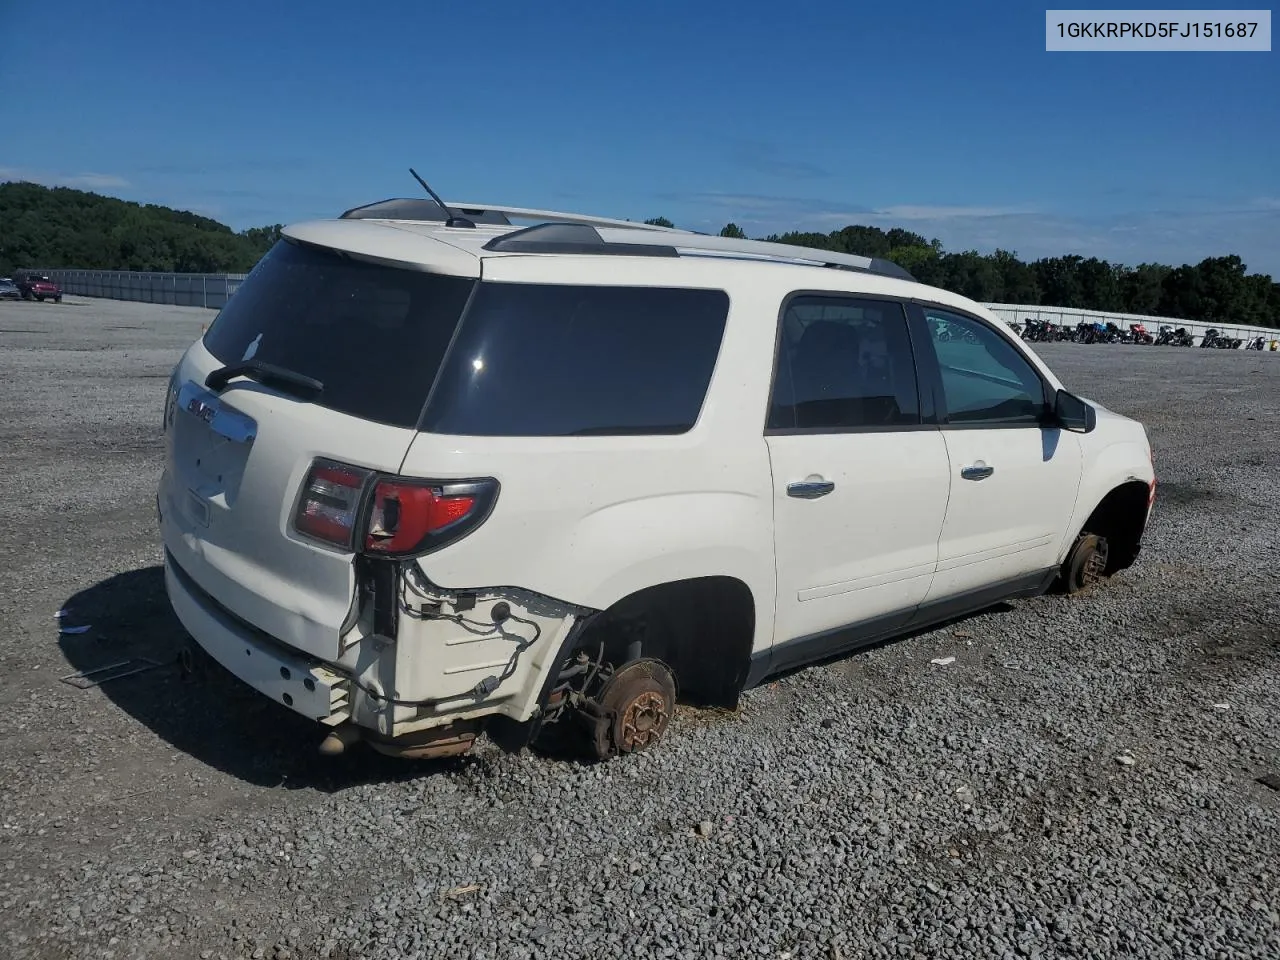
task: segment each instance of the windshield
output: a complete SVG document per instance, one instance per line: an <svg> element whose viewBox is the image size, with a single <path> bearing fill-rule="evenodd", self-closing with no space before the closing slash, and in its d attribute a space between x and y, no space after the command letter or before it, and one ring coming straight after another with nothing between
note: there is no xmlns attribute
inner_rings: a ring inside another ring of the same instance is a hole
<svg viewBox="0 0 1280 960"><path fill-rule="evenodd" d="M327 250L281 239L241 284L204 336L205 347L225 365L251 360L274 365L324 384L316 404L361 418L403 427L415 426L474 282L470 279L441 276L364 262Z"/></svg>

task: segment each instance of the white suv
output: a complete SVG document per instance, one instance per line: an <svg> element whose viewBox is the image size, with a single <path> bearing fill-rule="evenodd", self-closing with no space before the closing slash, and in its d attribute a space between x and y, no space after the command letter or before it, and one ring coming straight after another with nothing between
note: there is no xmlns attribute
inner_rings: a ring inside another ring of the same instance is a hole
<svg viewBox="0 0 1280 960"><path fill-rule="evenodd" d="M964 297L920 284L887 261L573 215L392 200L288 229L174 370L164 415L167 461L158 496L168 592L179 619L207 654L265 695L330 727L321 749L335 753L362 739L388 754L422 757L464 753L481 730L505 746L570 732L602 758L656 743L680 701L733 707L742 691L777 673L1055 585L1074 592L1135 561L1156 489L1151 452L1143 426L1065 391L1046 365L992 313Z"/></svg>

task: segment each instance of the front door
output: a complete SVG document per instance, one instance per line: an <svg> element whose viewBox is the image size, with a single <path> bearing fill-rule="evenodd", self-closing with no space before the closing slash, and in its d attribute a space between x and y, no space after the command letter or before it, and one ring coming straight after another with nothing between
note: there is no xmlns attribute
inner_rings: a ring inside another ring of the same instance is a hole
<svg viewBox="0 0 1280 960"><path fill-rule="evenodd" d="M926 595L934 573L950 483L946 445L935 424L922 422L916 371L904 305L893 301L826 295L794 296L783 314L766 436L774 486L777 595L774 668L850 646L867 635L849 626L888 628L905 623Z"/></svg>
<svg viewBox="0 0 1280 960"><path fill-rule="evenodd" d="M951 496L939 545L938 567L927 601L943 600L1042 573L1057 565L1067 526L1074 511L1081 476L1082 456L1077 436L1047 421L1047 387L1033 366L1007 337L979 320L950 311L925 306L924 312L940 379L942 434L945 442L951 479Z"/></svg>

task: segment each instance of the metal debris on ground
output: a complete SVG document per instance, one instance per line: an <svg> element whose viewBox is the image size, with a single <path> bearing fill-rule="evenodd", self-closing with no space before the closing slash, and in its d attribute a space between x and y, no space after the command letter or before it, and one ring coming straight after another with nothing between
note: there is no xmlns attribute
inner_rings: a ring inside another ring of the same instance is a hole
<svg viewBox="0 0 1280 960"><path fill-rule="evenodd" d="M1124 766L1132 766L1136 764L1136 759L1132 756L1128 754L1123 754L1116 757L1116 762Z"/></svg>
<svg viewBox="0 0 1280 960"><path fill-rule="evenodd" d="M1230 710L1232 706L1228 703L1223 702L1221 703L1216 703L1212 706L1215 710L1224 712Z"/></svg>
<svg viewBox="0 0 1280 960"><path fill-rule="evenodd" d="M931 660L932 665L945 666L954 663L956 659L953 655L948 657L936 658Z"/></svg>
<svg viewBox="0 0 1280 960"><path fill-rule="evenodd" d="M142 657L121 661L90 670L69 674L59 679L63 682L80 689L89 689L109 681L137 674L161 666L157 661Z"/></svg>

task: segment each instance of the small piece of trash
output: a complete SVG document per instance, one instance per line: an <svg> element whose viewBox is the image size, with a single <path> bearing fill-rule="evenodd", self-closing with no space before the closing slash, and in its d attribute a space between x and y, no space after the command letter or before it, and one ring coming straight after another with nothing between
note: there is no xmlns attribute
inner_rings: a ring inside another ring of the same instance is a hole
<svg viewBox="0 0 1280 960"><path fill-rule="evenodd" d="M940 666L946 666L955 662L956 658L953 656L947 656L949 657L936 658L930 661L932 664Z"/></svg>
<svg viewBox="0 0 1280 960"><path fill-rule="evenodd" d="M1213 704L1213 708L1218 711L1229 711L1231 708L1231 704L1224 702Z"/></svg>
<svg viewBox="0 0 1280 960"><path fill-rule="evenodd" d="M59 632L64 635L77 635L85 633L91 629L91 625L81 625L79 626L64 626L60 627Z"/></svg>
<svg viewBox="0 0 1280 960"><path fill-rule="evenodd" d="M971 633L962 631L955 631L953 635L958 638L965 639L972 638L973 635Z"/></svg>
<svg viewBox="0 0 1280 960"><path fill-rule="evenodd" d="M1136 759L1130 755L1126 754L1122 754L1115 758L1117 763L1126 766L1132 766L1136 764Z"/></svg>
<svg viewBox="0 0 1280 960"><path fill-rule="evenodd" d="M57 611L54 615L54 620L60 620L66 616L68 616L71 612L69 608L62 608Z"/></svg>
<svg viewBox="0 0 1280 960"><path fill-rule="evenodd" d="M463 886L452 888L444 892L444 897L456 898L470 894L481 890L481 884L472 884Z"/></svg>

